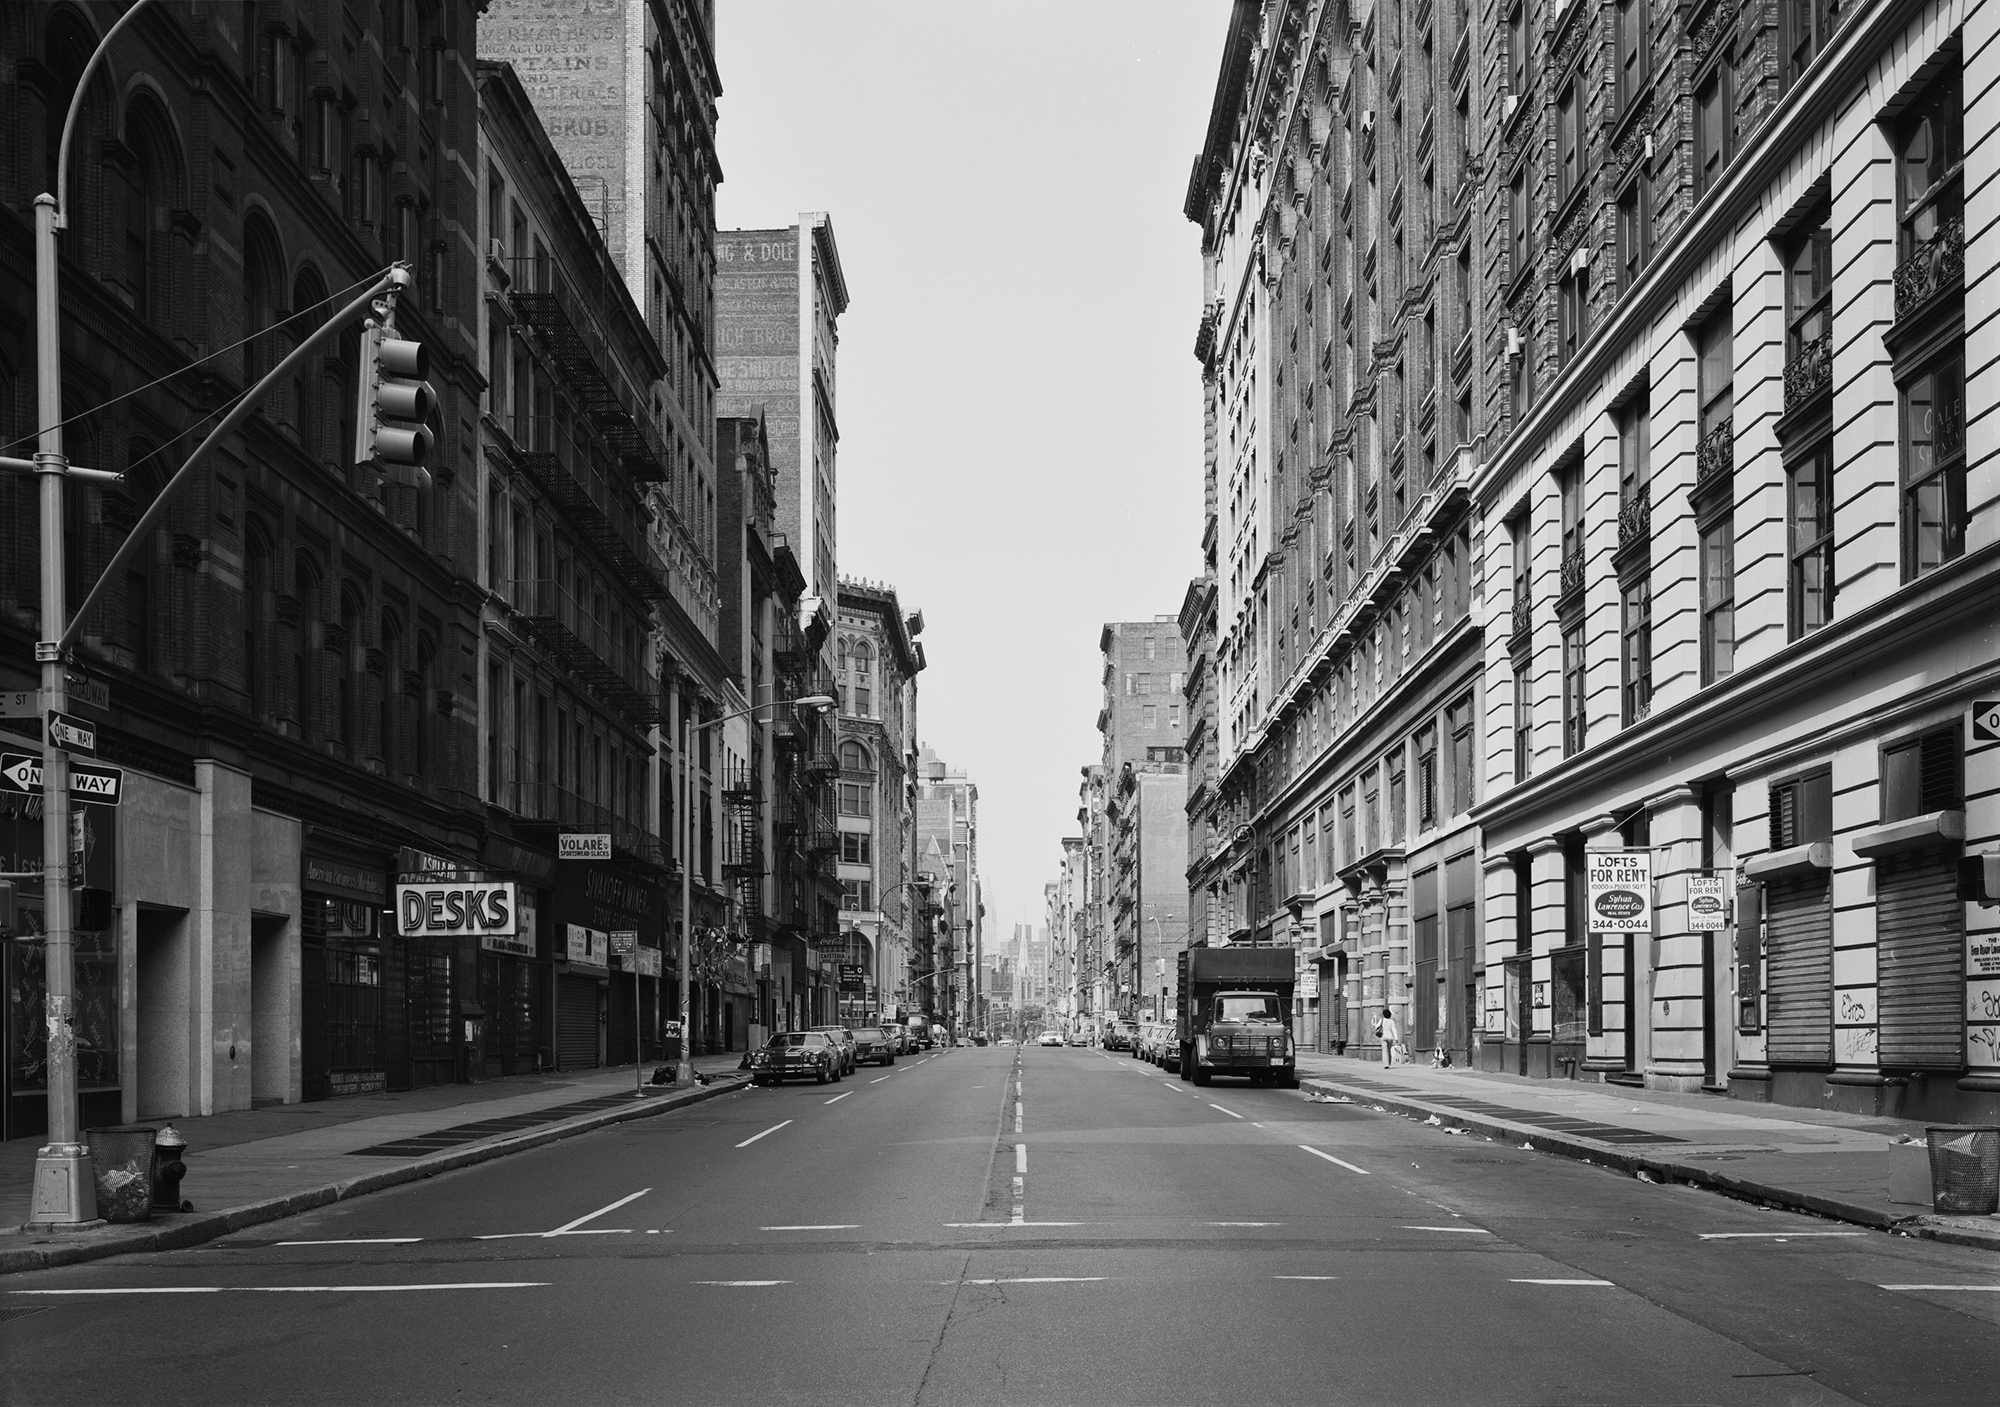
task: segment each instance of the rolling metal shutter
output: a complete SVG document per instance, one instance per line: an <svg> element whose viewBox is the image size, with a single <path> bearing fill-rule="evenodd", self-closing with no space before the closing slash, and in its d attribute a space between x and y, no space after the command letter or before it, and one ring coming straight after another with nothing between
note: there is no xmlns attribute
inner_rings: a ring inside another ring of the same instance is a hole
<svg viewBox="0 0 2000 1407"><path fill-rule="evenodd" d="M1962 1065L1963 941L1964 907L1956 892L1956 850L1932 849L1878 858L1877 865L1878 999L1878 1049L1881 1065L1956 1068Z"/></svg>
<svg viewBox="0 0 2000 1407"><path fill-rule="evenodd" d="M557 1004L557 1060L559 1069L566 1072L594 1068L598 1065L598 980L564 973L558 977Z"/></svg>
<svg viewBox="0 0 2000 1407"><path fill-rule="evenodd" d="M1805 874L1772 879L1766 897L1768 1061L1774 1065L1830 1065L1832 1057L1831 909L1828 871L1813 870Z"/></svg>

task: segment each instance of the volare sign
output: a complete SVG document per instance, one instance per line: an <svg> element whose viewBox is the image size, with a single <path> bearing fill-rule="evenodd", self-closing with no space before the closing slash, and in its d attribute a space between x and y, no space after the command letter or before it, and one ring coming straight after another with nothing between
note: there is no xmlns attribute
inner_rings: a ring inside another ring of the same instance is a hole
<svg viewBox="0 0 2000 1407"><path fill-rule="evenodd" d="M611 833L583 833L563 832L558 835L558 860L611 860Z"/></svg>
<svg viewBox="0 0 2000 1407"><path fill-rule="evenodd" d="M518 916L513 882L483 882L479 883L432 883L397 885L397 907L399 930L404 936L483 935L514 935Z"/></svg>

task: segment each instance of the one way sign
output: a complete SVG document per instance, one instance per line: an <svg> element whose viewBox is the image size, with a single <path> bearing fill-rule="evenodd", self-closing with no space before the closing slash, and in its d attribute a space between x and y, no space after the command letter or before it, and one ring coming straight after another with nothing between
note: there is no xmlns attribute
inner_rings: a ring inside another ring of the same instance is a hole
<svg viewBox="0 0 2000 1407"><path fill-rule="evenodd" d="M123 769L73 762L70 769L69 793L71 801L116 806L122 798ZM31 794L41 794L43 787L43 765L40 756L14 753L0 753L0 784Z"/></svg>

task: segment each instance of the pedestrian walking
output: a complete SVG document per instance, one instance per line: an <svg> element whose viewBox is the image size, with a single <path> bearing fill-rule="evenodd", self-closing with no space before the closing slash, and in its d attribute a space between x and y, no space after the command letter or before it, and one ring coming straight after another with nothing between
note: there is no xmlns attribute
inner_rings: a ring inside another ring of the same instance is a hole
<svg viewBox="0 0 2000 1407"><path fill-rule="evenodd" d="M1399 1037L1399 1032L1391 1010L1385 1007L1376 1026L1375 1033L1381 1042L1383 1063L1385 1067L1391 1065Z"/></svg>

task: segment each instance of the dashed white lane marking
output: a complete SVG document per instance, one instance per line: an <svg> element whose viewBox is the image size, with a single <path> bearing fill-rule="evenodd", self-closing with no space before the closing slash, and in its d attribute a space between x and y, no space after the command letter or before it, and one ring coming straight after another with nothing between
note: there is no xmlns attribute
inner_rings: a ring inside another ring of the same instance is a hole
<svg viewBox="0 0 2000 1407"><path fill-rule="evenodd" d="M90 1296L132 1294L210 1294L230 1292L266 1293L369 1293L545 1287L552 1282L443 1282L439 1283L377 1285L183 1286L17 1290L8 1293L20 1295L65 1296Z"/></svg>
<svg viewBox="0 0 2000 1407"><path fill-rule="evenodd" d="M1517 1283L1548 1286L1599 1286L1606 1287L1613 1286L1613 1282L1607 1280L1584 1278L1524 1278L1510 1277L1510 1283Z"/></svg>
<svg viewBox="0 0 2000 1407"><path fill-rule="evenodd" d="M1269 1227L1281 1225L1283 1223L1258 1221L1218 1221L1201 1223L1201 1224L1212 1227Z"/></svg>
<svg viewBox="0 0 2000 1407"><path fill-rule="evenodd" d="M1731 1233L1702 1233L1698 1238L1703 1240L1720 1239L1773 1239L1784 1240L1805 1238L1846 1237L1864 1237L1868 1233L1861 1231L1792 1231L1787 1232Z"/></svg>
<svg viewBox="0 0 2000 1407"><path fill-rule="evenodd" d="M552 1237L576 1233L576 1229L595 1219L634 1201L650 1192L650 1187L631 1194L549 1232L541 1233L545 1237Z"/></svg>
<svg viewBox="0 0 2000 1407"><path fill-rule="evenodd" d="M961 1284L974 1285L1083 1283L1103 1281L1111 1278L1103 1276L1089 1276L1087 1277L1031 1277L967 1279L960 1281L936 1282L944 1285Z"/></svg>
<svg viewBox="0 0 2000 1407"><path fill-rule="evenodd" d="M891 1076L885 1075L886 1076L879 1077L870 1081L870 1083L880 1083Z"/></svg>
<svg viewBox="0 0 2000 1407"><path fill-rule="evenodd" d="M1073 1227L1092 1223L1069 1221L1039 1221L1012 1220L1005 1222L947 1223L942 1225L949 1229L1009 1229L1019 1227Z"/></svg>
<svg viewBox="0 0 2000 1407"><path fill-rule="evenodd" d="M1017 1100L1015 1104L1014 1115L1014 1130L1017 1134L1023 1131L1023 1104Z"/></svg>
<svg viewBox="0 0 2000 1407"><path fill-rule="evenodd" d="M849 1097L854 1091L848 1091L823 1102L829 1105Z"/></svg>
<svg viewBox="0 0 2000 1407"><path fill-rule="evenodd" d="M788 1280L703 1280L690 1283L701 1285L731 1287L764 1287L788 1285L794 1283Z"/></svg>
<svg viewBox="0 0 2000 1407"><path fill-rule="evenodd" d="M1027 1146L1023 1144L1016 1144L1016 1173L1025 1174L1027 1170Z"/></svg>
<svg viewBox="0 0 2000 1407"><path fill-rule="evenodd" d="M280 1246L353 1245L388 1244L408 1244L420 1242L422 1237L385 1237L383 1238L351 1238L343 1239L282 1241L276 1244Z"/></svg>
<svg viewBox="0 0 2000 1407"><path fill-rule="evenodd" d="M1472 1227L1404 1225L1398 1228L1402 1229L1442 1233L1491 1235L1486 1229Z"/></svg>
<svg viewBox="0 0 2000 1407"><path fill-rule="evenodd" d="M1361 1175L1371 1175L1368 1171L1309 1145L1298 1145L1302 1150Z"/></svg>
<svg viewBox="0 0 2000 1407"><path fill-rule="evenodd" d="M859 1224L803 1224L799 1225L777 1225L760 1227L761 1231L772 1232L797 1231L819 1231L849 1229L859 1229Z"/></svg>
<svg viewBox="0 0 2000 1407"><path fill-rule="evenodd" d="M1210 1107L1224 1113L1230 1117L1241 1120L1245 1117L1221 1106L1211 1102L1209 1106Z"/></svg>
<svg viewBox="0 0 2000 1407"><path fill-rule="evenodd" d="M750 1145L790 1124L793 1120L786 1120L767 1129L736 1145L739 1149Z"/></svg>
<svg viewBox="0 0 2000 1407"><path fill-rule="evenodd" d="M1893 1291L1939 1291L2000 1293L2000 1285L1928 1284L1883 1284L1880 1288Z"/></svg>
<svg viewBox="0 0 2000 1407"><path fill-rule="evenodd" d="M1275 1275L1273 1279L1296 1281L1334 1281L1340 1277L1311 1275Z"/></svg>

